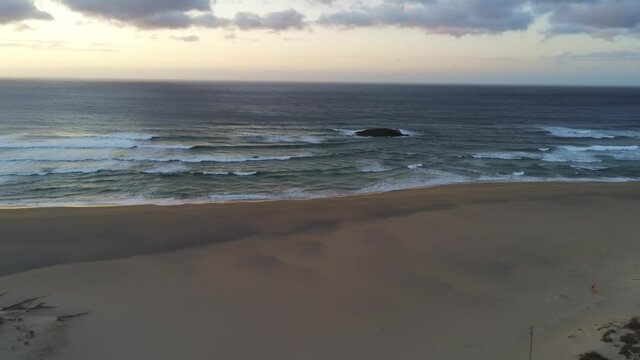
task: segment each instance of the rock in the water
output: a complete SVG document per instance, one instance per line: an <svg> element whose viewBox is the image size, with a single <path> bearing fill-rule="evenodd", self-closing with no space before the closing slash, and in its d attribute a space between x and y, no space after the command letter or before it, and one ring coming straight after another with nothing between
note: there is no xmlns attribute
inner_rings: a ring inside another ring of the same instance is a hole
<svg viewBox="0 0 640 360"><path fill-rule="evenodd" d="M408 136L397 129L378 128L380 129L369 129L358 131L354 134L357 136L366 137L395 137Z"/></svg>

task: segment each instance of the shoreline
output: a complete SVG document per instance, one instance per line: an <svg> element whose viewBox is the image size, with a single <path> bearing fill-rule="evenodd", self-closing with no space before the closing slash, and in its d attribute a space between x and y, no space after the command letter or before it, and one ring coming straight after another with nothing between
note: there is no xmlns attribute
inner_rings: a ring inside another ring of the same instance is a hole
<svg viewBox="0 0 640 360"><path fill-rule="evenodd" d="M372 192L337 194L328 196L279 198L251 199L243 199L223 201L207 200L197 200L182 202L180 200L166 199L157 199L158 203L150 202L135 203L129 204L125 203L65 204L27 205L0 205L0 211L11 210L50 209L114 208L143 207L147 206L158 207L201 206L227 204L231 204L274 203L286 201L312 201L351 198L357 199L358 198L392 193L418 191L425 191L429 189L435 189L451 187L458 187L490 185L531 184L590 184L594 185L599 184L627 184L640 183L640 179L625 178L624 180L603 180L593 179L559 180L554 179L546 180L532 180L514 181L510 180L500 181L493 180L483 181L460 182L430 185L412 188L403 188Z"/></svg>
<svg viewBox="0 0 640 360"><path fill-rule="evenodd" d="M640 183L628 183L501 183L446 186L344 198L171 206L137 206L85 208L47 208L0 210L0 289L2 304L45 295L47 303L58 308L26 314L27 323L39 327L33 343L5 353L12 339L0 336L0 358L14 359L46 349L54 360L134 358L173 359L185 357L192 359L222 358L231 360L300 358L318 360L350 358L374 360L428 358L441 360L521 358L528 353L528 328L535 326L535 358L572 358L589 351L598 351L611 360L618 360L601 340L605 323L628 320L639 313L640 281L639 243ZM53 315L91 313L59 326L48 327Z"/></svg>
<svg viewBox="0 0 640 360"><path fill-rule="evenodd" d="M314 199L192 204L166 206L150 205L0 209L0 255L0 276L51 266L79 262L109 260L127 257L168 252L211 244L220 244L253 236L291 232L308 227L325 227L368 218L382 219L412 212L440 210L475 204L526 201L553 201L593 196L640 199L640 182L610 183L523 182L509 183L456 184L416 189L400 190L372 194Z"/></svg>

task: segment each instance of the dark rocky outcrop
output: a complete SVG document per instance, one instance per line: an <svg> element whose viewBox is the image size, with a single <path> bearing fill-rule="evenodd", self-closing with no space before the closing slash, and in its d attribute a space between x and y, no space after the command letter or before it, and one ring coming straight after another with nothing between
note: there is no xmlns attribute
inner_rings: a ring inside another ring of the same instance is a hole
<svg viewBox="0 0 640 360"><path fill-rule="evenodd" d="M381 128L377 128L375 129L369 129L358 131L354 134L357 136L366 137L396 137L409 136L397 129Z"/></svg>
<svg viewBox="0 0 640 360"><path fill-rule="evenodd" d="M602 342L611 346L609 349L617 351L619 355L629 360L640 360L640 318L634 316L627 324L613 322L605 324L597 329L597 331L604 331L601 338ZM578 360L609 360L597 352L592 351L580 355Z"/></svg>

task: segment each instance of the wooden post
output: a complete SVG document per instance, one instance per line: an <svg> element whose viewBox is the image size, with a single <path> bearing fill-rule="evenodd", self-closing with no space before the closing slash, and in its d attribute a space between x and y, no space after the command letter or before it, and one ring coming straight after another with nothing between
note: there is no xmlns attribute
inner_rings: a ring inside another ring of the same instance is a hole
<svg viewBox="0 0 640 360"><path fill-rule="evenodd" d="M533 326L531 326L530 331L530 347L529 356L529 360L532 360L532 356L533 342L533 334L534 334L533 330Z"/></svg>

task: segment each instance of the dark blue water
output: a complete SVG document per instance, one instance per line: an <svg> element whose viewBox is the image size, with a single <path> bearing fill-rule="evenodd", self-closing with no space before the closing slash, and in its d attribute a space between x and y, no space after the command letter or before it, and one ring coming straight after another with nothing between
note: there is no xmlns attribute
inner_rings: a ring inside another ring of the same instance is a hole
<svg viewBox="0 0 640 360"><path fill-rule="evenodd" d="M507 181L630 181L640 179L640 88L594 88L303 84L17 81L0 81L0 205L27 205L169 203L317 197L376 192L462 182ZM411 136L400 138L358 138L352 131L372 127L400 128Z"/></svg>

